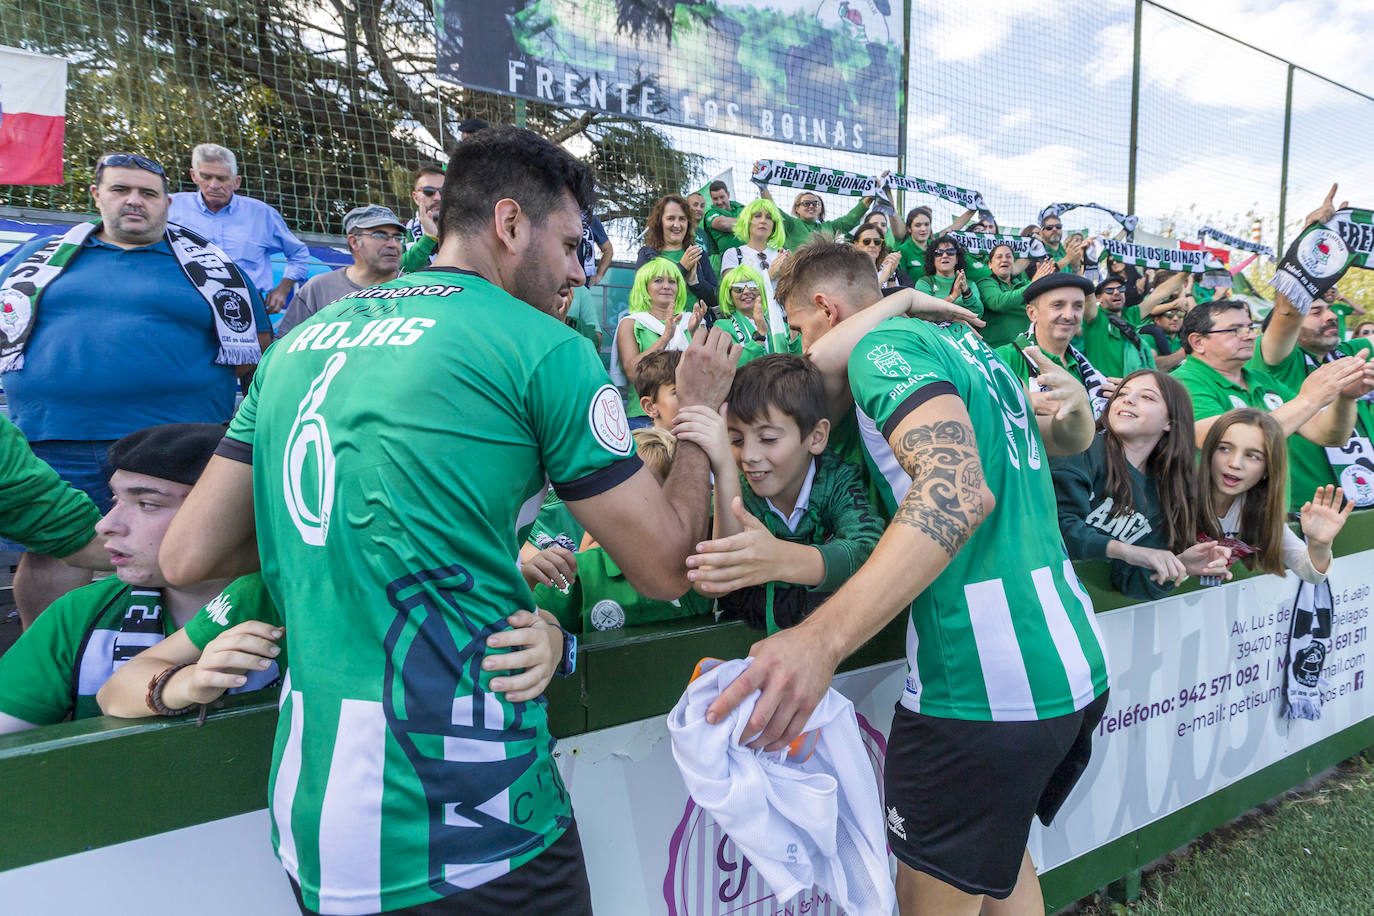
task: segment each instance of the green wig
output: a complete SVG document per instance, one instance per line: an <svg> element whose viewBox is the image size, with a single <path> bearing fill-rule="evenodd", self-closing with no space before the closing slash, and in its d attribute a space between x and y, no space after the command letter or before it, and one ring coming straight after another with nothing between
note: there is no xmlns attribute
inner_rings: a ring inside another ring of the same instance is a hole
<svg viewBox="0 0 1374 916"><path fill-rule="evenodd" d="M785 242L786 235L781 213L773 201L763 198L758 198L746 205L738 217L733 232L734 236L741 241L748 243L750 236L749 231L753 216L761 211L765 213L773 220L773 230L766 243L766 247L776 250L781 250Z"/></svg>
<svg viewBox="0 0 1374 916"><path fill-rule="evenodd" d="M718 299L721 312L726 315L732 315L736 310L730 288L733 285L753 282L759 289L764 313L767 314L769 307L769 287L762 274L753 267L742 265L726 272L722 279L718 294Z"/></svg>
<svg viewBox="0 0 1374 916"><path fill-rule="evenodd" d="M674 278L677 282L677 289L673 313L681 312L686 306L687 282L678 265L662 257L655 257L637 270L632 285L628 301L628 312L649 312L651 308L648 286L652 279L666 276Z"/></svg>

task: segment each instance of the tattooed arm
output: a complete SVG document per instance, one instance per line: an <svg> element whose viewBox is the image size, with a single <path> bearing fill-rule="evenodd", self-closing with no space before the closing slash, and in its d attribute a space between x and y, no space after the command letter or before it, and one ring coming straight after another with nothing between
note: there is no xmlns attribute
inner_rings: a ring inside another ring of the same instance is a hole
<svg viewBox="0 0 1374 916"><path fill-rule="evenodd" d="M995 495L988 489L968 413L961 399L953 395L938 395L913 410L891 434L888 445L913 482L869 560L833 597L797 626L781 631L751 647L752 664L717 698L708 711L708 721L717 722L755 690L763 690L742 736L753 746L777 751L797 736L828 687L837 665L906 608L935 579L995 506Z"/></svg>

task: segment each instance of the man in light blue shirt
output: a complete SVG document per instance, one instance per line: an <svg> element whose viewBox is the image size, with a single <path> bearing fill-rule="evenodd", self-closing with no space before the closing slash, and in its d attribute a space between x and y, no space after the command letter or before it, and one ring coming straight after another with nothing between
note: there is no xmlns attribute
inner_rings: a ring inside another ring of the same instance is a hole
<svg viewBox="0 0 1374 916"><path fill-rule="evenodd" d="M241 183L234 153L222 146L206 143L194 147L190 175L199 191L172 193L168 221L187 227L222 248L263 295L266 311L273 315L284 308L293 286L307 279L308 249L287 227L279 211L262 201L235 194ZM282 280L274 286L271 255L279 251L285 255L287 263Z"/></svg>

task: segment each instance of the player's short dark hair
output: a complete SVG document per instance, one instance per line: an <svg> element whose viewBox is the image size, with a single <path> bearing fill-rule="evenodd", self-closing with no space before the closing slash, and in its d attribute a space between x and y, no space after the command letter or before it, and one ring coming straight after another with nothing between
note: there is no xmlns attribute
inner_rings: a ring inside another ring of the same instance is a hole
<svg viewBox="0 0 1374 916"><path fill-rule="evenodd" d="M412 185L421 178L426 175L432 174L440 176L442 179L445 175L445 167L440 163L436 161L429 161L420 164L414 172L412 176Z"/></svg>
<svg viewBox="0 0 1374 916"><path fill-rule="evenodd" d="M717 180L711 182L708 187L708 192L723 191L729 191L728 187L723 180Z"/></svg>
<svg viewBox="0 0 1374 916"><path fill-rule="evenodd" d="M787 308L810 307L805 294L816 284L831 280L838 280L850 286L870 287L875 302L881 295L873 260L856 246L824 239L820 237L814 237L788 257L775 281L774 298Z"/></svg>
<svg viewBox="0 0 1374 916"><path fill-rule="evenodd" d="M656 400L661 387L674 385L677 368L681 358L681 351L671 351L662 350L644 354L637 363L634 372L634 386L638 396Z"/></svg>
<svg viewBox="0 0 1374 916"><path fill-rule="evenodd" d="M788 354L769 354L749 361L737 371L728 400L730 415L747 424L764 421L770 408L792 417L804 437L809 434L826 415L826 399L823 380L819 370L807 357ZM871 264L867 256L860 253L863 258Z"/></svg>
<svg viewBox="0 0 1374 916"><path fill-rule="evenodd" d="M1238 309L1248 312L1248 306L1244 301L1227 298L1196 304L1184 317L1179 333L1180 342L1185 353L1191 354L1193 350L1189 340L1191 334L1211 332L1215 324L1216 317L1227 311Z"/></svg>
<svg viewBox="0 0 1374 916"><path fill-rule="evenodd" d="M448 163L441 197L440 224L442 236L476 234L491 223L495 202L508 198L516 201L534 225L542 225L562 203L565 190L571 194L580 209L589 209L594 201L594 173L590 166L577 160L562 148L526 129L501 126L483 130L457 145Z"/></svg>

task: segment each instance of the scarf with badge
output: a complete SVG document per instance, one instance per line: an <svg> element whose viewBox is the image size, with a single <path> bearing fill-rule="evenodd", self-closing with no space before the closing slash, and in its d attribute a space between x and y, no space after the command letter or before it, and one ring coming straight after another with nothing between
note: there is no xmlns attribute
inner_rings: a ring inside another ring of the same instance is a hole
<svg viewBox="0 0 1374 916"><path fill-rule="evenodd" d="M1041 210L1037 221L1043 224L1047 217L1053 216L1062 218L1063 213L1076 209L1094 209L1107 214L1117 221L1128 233L1132 233L1136 230L1138 223L1138 217L1134 215L1126 215L1112 209L1096 203L1052 203Z"/></svg>
<svg viewBox="0 0 1374 916"><path fill-rule="evenodd" d="M1368 436L1362 434L1362 417L1357 416L1355 427L1346 443L1340 446L1328 446L1323 449L1334 476L1347 498L1361 509L1374 506L1374 444ZM1304 350L1300 350L1308 375L1318 367L1318 361ZM1333 362L1345 355L1337 349L1327 353L1322 362ZM1360 399L1367 403L1374 400L1374 392L1369 392ZM1374 429L1363 431L1374 433Z"/></svg>
<svg viewBox="0 0 1374 916"><path fill-rule="evenodd" d="M1292 244L1280 262L1270 283L1275 291L1286 296L1297 310L1305 316L1310 310L1312 302L1337 283L1351 266L1374 269L1374 211L1347 208L1336 211L1330 221L1308 225Z"/></svg>
<svg viewBox="0 0 1374 916"><path fill-rule="evenodd" d="M890 174L883 179L848 171L810 166L782 160L763 159L755 162L751 180L760 185L772 185L840 195L878 198L869 212L895 216L895 210L880 194L892 188L930 195L978 212L982 218L989 221L994 219L979 191L906 175Z"/></svg>
<svg viewBox="0 0 1374 916"><path fill-rule="evenodd" d="M1284 667L1285 705L1283 714L1286 719L1320 720L1322 702L1321 689L1324 682L1321 673L1332 650L1332 619L1333 599L1329 579L1315 585L1305 581L1300 584L1293 608L1287 654Z"/></svg>
<svg viewBox="0 0 1374 916"><path fill-rule="evenodd" d="M1090 399L1095 420L1100 418L1107 405L1109 399L1103 392L1107 380L1086 358L1079 350L1070 344L1066 350L1066 355L1073 363ZM1034 338L1034 327L1018 335L1013 344L1030 369L1030 377L1032 382L1040 367L1022 349L1027 346L1038 346ZM1048 389L1038 388L1043 391Z"/></svg>
<svg viewBox="0 0 1374 916"><path fill-rule="evenodd" d="M1257 242L1246 240L1236 236L1225 233L1208 226L1203 226L1198 232L1198 239L1200 244L1204 244L1208 238L1232 248L1258 254L1264 254L1272 258L1274 253L1272 248Z"/></svg>
<svg viewBox="0 0 1374 916"><path fill-rule="evenodd" d="M222 250L188 229L168 223L164 237L185 277L207 303L212 315L220 347L215 362L222 365L244 365L257 363L261 356L249 285L242 272ZM55 236L19 263L0 286L0 373L24 369L24 350L37 322L42 293L79 255L87 238L101 229L100 221L79 223L60 236Z"/></svg>

